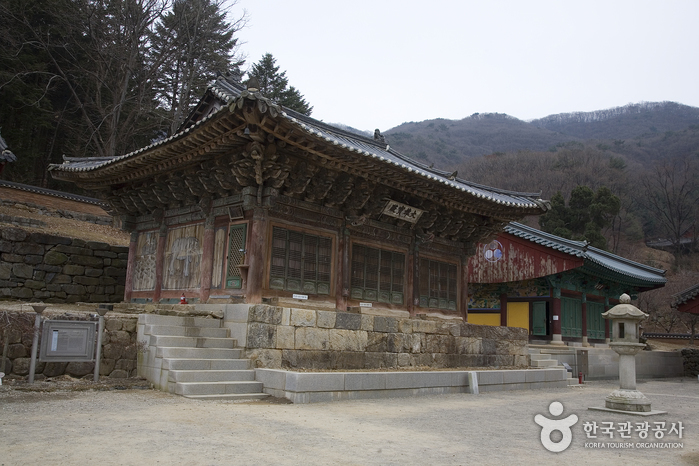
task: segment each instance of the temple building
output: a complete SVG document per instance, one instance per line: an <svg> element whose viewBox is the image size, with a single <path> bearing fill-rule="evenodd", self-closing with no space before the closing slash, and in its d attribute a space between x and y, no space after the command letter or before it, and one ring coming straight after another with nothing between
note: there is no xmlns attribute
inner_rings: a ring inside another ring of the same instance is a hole
<svg viewBox="0 0 699 466"><path fill-rule="evenodd" d="M259 303L342 312L385 311L385 315L401 318L423 315L489 325L526 328L530 340L562 342L604 342L609 334L601 315L623 292L633 295L665 284L664 272L590 247L585 243L563 239L513 222L546 212L548 205L538 194L513 192L479 185L422 164L393 150L377 130L373 139L342 130L277 105L258 92L221 77L210 88L178 132L171 137L126 155L108 158L66 158L63 164L50 166L53 177L75 183L107 201L124 226L132 232L124 301L136 303L178 303L183 295L188 303Z"/></svg>
<svg viewBox="0 0 699 466"><path fill-rule="evenodd" d="M490 243L479 245L478 252L469 261L468 279L470 296L468 322L496 326L520 327L528 330L530 342L561 344L606 344L610 338L608 322L600 315L618 303L618 299L624 292L635 298L639 293L661 287L666 283L665 271L638 263L588 245L584 242L569 240L518 223L512 222Z"/></svg>
<svg viewBox="0 0 699 466"><path fill-rule="evenodd" d="M125 302L175 303L184 295L189 303L290 303L340 311L364 307L382 308L407 316L429 313L466 319L469 299L467 264L481 242L489 243L509 222L545 212L549 206L538 194L513 192L478 185L458 178L458 174L430 168L393 150L377 130L373 139L347 132L277 105L257 92L220 77L211 87L179 131L171 137L126 155L108 158L65 158L65 163L49 167L54 178L73 182L106 200L131 235Z"/></svg>

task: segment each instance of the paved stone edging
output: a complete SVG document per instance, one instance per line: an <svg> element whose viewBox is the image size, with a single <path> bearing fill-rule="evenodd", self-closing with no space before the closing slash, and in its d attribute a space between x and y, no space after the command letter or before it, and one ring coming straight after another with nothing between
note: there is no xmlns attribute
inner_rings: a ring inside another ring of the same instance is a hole
<svg viewBox="0 0 699 466"><path fill-rule="evenodd" d="M468 382L469 373L476 373L478 389L483 392L496 391L567 387L567 373L563 367L547 369L460 371L415 371L393 372L298 372L275 369L255 369L256 379L264 384L264 392L276 397L286 398L295 403L307 403L337 401L359 399L369 399L473 392Z"/></svg>

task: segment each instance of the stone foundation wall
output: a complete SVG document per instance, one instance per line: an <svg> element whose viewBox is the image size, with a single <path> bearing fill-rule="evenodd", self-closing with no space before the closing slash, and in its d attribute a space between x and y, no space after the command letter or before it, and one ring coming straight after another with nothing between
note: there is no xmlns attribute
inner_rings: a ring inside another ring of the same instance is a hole
<svg viewBox="0 0 699 466"><path fill-rule="evenodd" d="M695 376L699 375L699 349L689 348L685 348L681 350L682 358L683 356L684 370L684 374L687 376Z"/></svg>
<svg viewBox="0 0 699 466"><path fill-rule="evenodd" d="M126 271L128 256L128 247L114 246L100 242L92 242L38 233L30 233L18 228L3 228L0 234L0 299L10 299L56 303L95 302L120 302L124 295Z"/></svg>
<svg viewBox="0 0 699 466"><path fill-rule="evenodd" d="M528 366L527 331L519 328L495 327L468 324L460 321L429 318L404 318L332 311L286 308L263 305L253 305L248 308L245 342L240 345L246 347L247 357L254 360L256 367L295 369L366 369L412 367L449 368L459 367Z"/></svg>
<svg viewBox="0 0 699 466"><path fill-rule="evenodd" d="M119 316L106 314L105 319L105 329L103 334L100 370L100 375L115 378L135 377L138 346L136 335L137 316ZM6 313L10 325L7 333L9 345L5 370L0 367L0 372L5 372L7 378L24 378L29 374L33 336L34 313ZM37 352L37 363L35 373L35 381L66 374L76 378L92 378L94 373L94 362L38 362L40 343ZM98 320L84 316L67 316L52 316L50 320ZM4 331L0 331L0 357L4 346Z"/></svg>

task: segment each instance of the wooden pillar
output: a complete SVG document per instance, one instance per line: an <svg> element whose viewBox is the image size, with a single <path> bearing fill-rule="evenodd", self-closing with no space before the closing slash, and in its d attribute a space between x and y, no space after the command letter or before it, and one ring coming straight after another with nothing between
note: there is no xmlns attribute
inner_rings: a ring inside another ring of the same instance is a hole
<svg viewBox="0 0 699 466"><path fill-rule="evenodd" d="M551 344L558 345L564 345L562 340L561 311L561 291L559 287L555 287L552 302L552 339Z"/></svg>
<svg viewBox="0 0 699 466"><path fill-rule="evenodd" d="M460 290L458 299L459 307L463 320L466 321L468 320L468 305L469 301L468 288L468 262L469 256L463 254L461 255L460 280Z"/></svg>
<svg viewBox="0 0 699 466"><path fill-rule="evenodd" d="M507 326L507 294L505 293L501 293L500 296L500 310L501 308L500 317L500 325L503 326Z"/></svg>
<svg viewBox="0 0 699 466"><path fill-rule="evenodd" d="M415 240L414 236L407 255L406 284L405 302L407 310L411 316L415 316L415 306L420 303L415 303L415 290L416 286L415 277L415 268L416 256L415 252L416 248Z"/></svg>
<svg viewBox="0 0 699 466"><path fill-rule="evenodd" d="M412 286L409 290L408 299L412 300L412 305L411 316L416 316L418 308L420 304L420 273L421 273L419 266L420 259L419 252L419 246L414 241L414 246L412 249L412 261L409 261L409 266L412 268L410 272L412 275ZM426 270L421 272L428 274L430 272Z"/></svg>
<svg viewBox="0 0 699 466"><path fill-rule="evenodd" d="M605 331L605 343L609 344L611 340L610 337L610 320L608 319L604 319ZM604 310L605 312L609 310L610 308L609 297L605 298Z"/></svg>
<svg viewBox="0 0 699 466"><path fill-rule="evenodd" d="M581 308L582 342L583 346L589 346L588 339L587 316L587 306L586 293L583 293L581 299Z"/></svg>
<svg viewBox="0 0 699 466"><path fill-rule="evenodd" d="M346 312L347 308L347 301L349 294L349 272L348 268L349 260L349 232L346 228L342 228L338 235L336 261L335 270L336 268L336 284L335 288L336 302L336 310L340 312Z"/></svg>
<svg viewBox="0 0 699 466"><path fill-rule="evenodd" d="M128 254L127 267L125 282L124 301L129 304L131 301L133 290L133 275L135 267L135 261L137 250L137 244L139 235L137 231L132 231L130 237L129 250Z"/></svg>
<svg viewBox="0 0 699 466"><path fill-rule="evenodd" d="M212 214L206 219L203 237L202 253L201 272L200 294L199 298L200 302L204 304L208 301L210 293L213 268L213 260L215 233L214 224L214 218Z"/></svg>
<svg viewBox="0 0 699 466"><path fill-rule="evenodd" d="M262 290L264 282L264 272L266 243L268 220L266 212L264 209L257 207L254 210L251 231L251 239L247 257L249 266L248 270L246 294L246 302L252 304L258 304L262 303Z"/></svg>
<svg viewBox="0 0 699 466"><path fill-rule="evenodd" d="M153 297L153 303L159 303L162 291L163 275L165 256L165 251L167 240L167 236L168 230L167 226L163 223L160 228L156 252L155 277L155 283Z"/></svg>

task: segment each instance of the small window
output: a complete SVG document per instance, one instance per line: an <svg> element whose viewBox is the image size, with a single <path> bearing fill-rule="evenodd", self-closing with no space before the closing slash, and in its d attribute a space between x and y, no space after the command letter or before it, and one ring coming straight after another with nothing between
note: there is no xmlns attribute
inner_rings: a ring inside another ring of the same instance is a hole
<svg viewBox="0 0 699 466"><path fill-rule="evenodd" d="M423 307L456 310L457 292L457 266L453 264L421 258L419 262L419 268L420 306Z"/></svg>
<svg viewBox="0 0 699 466"><path fill-rule="evenodd" d="M274 289L324 295L330 294L332 238L327 237L311 235L278 227L273 227L270 275L270 288Z"/></svg>
<svg viewBox="0 0 699 466"><path fill-rule="evenodd" d="M405 254L397 252L388 251L353 243L352 249L351 282L351 298L360 300L375 301L393 304L403 304L404 296Z"/></svg>
<svg viewBox="0 0 699 466"><path fill-rule="evenodd" d="M226 288L242 289L242 275L239 266L242 265L245 259L245 252L247 224L231 225L229 236L229 245L226 280Z"/></svg>

